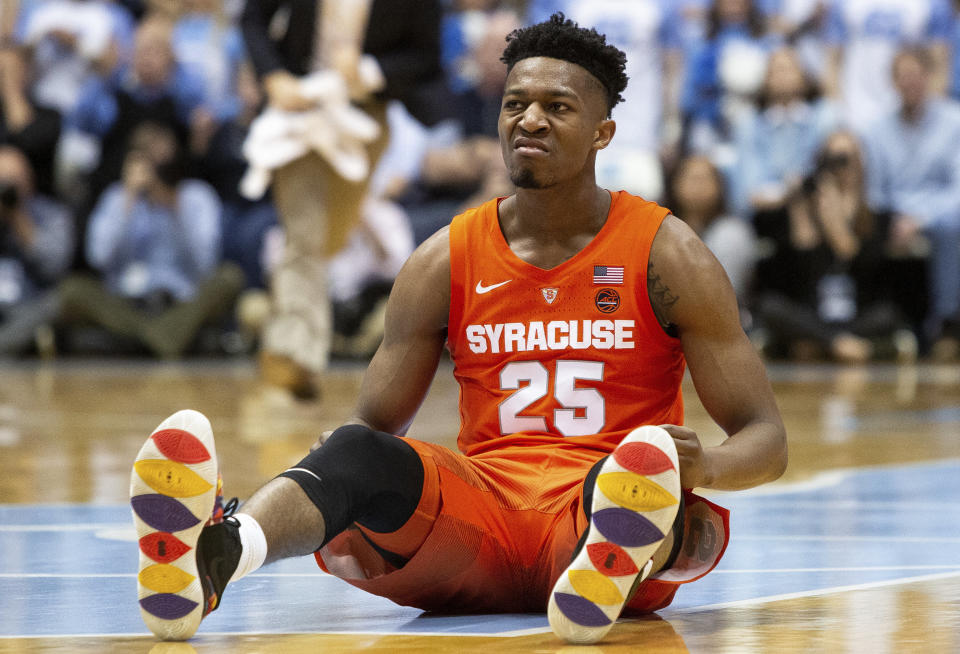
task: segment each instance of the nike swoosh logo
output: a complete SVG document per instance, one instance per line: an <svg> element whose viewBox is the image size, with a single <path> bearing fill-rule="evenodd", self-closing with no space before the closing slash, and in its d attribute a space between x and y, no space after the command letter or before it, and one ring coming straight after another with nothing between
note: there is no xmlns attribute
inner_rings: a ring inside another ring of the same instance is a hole
<svg viewBox="0 0 960 654"><path fill-rule="evenodd" d="M478 281L475 290L477 294L483 294L502 286L512 281L513 279L498 283L487 286L483 285L482 281Z"/></svg>

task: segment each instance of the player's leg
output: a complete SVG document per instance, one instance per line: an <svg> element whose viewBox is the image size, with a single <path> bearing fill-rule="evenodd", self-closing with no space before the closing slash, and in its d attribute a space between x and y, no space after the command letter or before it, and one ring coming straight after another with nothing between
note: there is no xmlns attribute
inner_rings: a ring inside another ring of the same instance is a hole
<svg viewBox="0 0 960 654"><path fill-rule="evenodd" d="M600 640L611 628L639 581L668 564L674 553L673 531L682 499L676 450L670 435L660 427L644 426L630 433L587 481L584 492L590 495L590 522L585 536L571 564L559 577L550 595L548 615L553 631L566 640L577 643L591 643Z"/></svg>
<svg viewBox="0 0 960 654"><path fill-rule="evenodd" d="M217 512L217 465L212 433L207 418L194 411L180 411L159 425L139 453L131 479L131 501L140 543L139 595L143 618L152 631L163 639L180 640L191 637L203 617L218 606L227 583L250 573L267 561L314 552L354 521L379 532L400 528L418 506L423 482L423 465L415 451L398 438L355 425L339 429L323 446L256 492L237 514L219 522L207 519Z"/></svg>
<svg viewBox="0 0 960 654"><path fill-rule="evenodd" d="M255 493L243 506L243 511L256 519L263 528L267 542L267 562L287 557L313 553L350 525L356 523L377 532L391 532L401 528L417 508L423 487L423 464L416 452L400 438L358 425L348 425L335 431L323 445Z"/></svg>

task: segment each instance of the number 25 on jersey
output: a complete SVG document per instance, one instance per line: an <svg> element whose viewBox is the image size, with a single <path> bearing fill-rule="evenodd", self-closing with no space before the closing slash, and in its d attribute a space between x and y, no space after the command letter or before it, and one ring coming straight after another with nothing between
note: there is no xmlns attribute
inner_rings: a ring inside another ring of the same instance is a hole
<svg viewBox="0 0 960 654"><path fill-rule="evenodd" d="M565 437L588 435L602 432L605 424L605 399L596 388L577 388L577 380L603 381L604 363L596 361L559 360L555 362L554 396L562 408L555 409L552 417L554 429ZM521 415L525 409L548 394L550 386L550 372L540 361L515 361L504 366L500 373L500 390L516 390L499 405L500 430L503 435L521 432L548 432L546 416ZM576 415L579 408L581 415Z"/></svg>

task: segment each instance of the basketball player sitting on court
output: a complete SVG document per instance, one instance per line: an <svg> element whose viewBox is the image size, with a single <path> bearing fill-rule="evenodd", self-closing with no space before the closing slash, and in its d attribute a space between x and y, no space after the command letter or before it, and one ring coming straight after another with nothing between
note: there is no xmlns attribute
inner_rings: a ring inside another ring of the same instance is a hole
<svg viewBox="0 0 960 654"><path fill-rule="evenodd" d="M388 306L384 340L365 374L354 417L306 457L256 492L235 515L224 518L218 497L218 472L210 424L199 412L181 410L162 423L141 449L132 474L131 501L140 540L139 604L148 627L163 639L188 639L232 582L279 558L314 554L320 567L361 589L422 610L464 613L547 611L554 633L573 643L598 642L621 614L651 612L669 605L678 587L715 567L727 543L727 512L688 489L742 489L775 480L786 467L785 431L761 362L740 327L734 293L720 265L692 231L666 209L621 191L599 189L594 176L595 157L615 136L611 111L626 86L625 56L595 33L559 16L510 34L503 58L509 69L499 122L503 157L517 192L462 213L415 251L396 281ZM443 347L448 347L461 392L459 452L404 436L434 376ZM729 437L719 446L707 447L683 423L681 383L687 365L703 405Z"/></svg>

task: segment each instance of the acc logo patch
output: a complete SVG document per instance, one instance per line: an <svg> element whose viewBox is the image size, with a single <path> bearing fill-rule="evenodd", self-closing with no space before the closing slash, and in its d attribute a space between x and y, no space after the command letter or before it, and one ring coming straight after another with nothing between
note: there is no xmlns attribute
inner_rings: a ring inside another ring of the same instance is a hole
<svg viewBox="0 0 960 654"><path fill-rule="evenodd" d="M595 303L598 310L603 313L611 313L617 310L620 305L620 297L617 291L611 288L601 288L596 294L595 299Z"/></svg>
<svg viewBox="0 0 960 654"><path fill-rule="evenodd" d="M552 287L546 288L540 288L543 298L547 304L552 304L556 299L558 295L558 288Z"/></svg>

